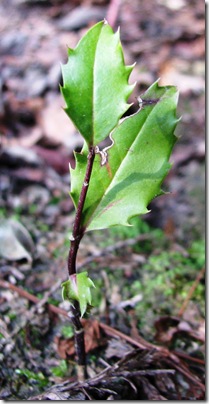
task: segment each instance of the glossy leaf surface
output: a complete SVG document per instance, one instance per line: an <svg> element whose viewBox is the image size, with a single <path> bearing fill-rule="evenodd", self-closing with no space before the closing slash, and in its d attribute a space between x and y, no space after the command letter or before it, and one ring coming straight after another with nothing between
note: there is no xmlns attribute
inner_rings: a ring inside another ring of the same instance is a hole
<svg viewBox="0 0 209 404"><path fill-rule="evenodd" d="M75 49L69 49L68 54L69 56L67 64L62 66L63 84L61 90L66 103L66 112L84 138L88 145L96 145L105 139L116 125L121 117L129 107L127 100L133 89L134 85L128 85L128 79L134 66L125 66L122 48L119 36L119 30L114 34L112 29L107 23L102 21L92 27L80 41Z"/></svg>
<svg viewBox="0 0 209 404"><path fill-rule="evenodd" d="M178 98L178 91L174 86L160 87L156 81L141 98L142 108L135 114L124 119L115 129L112 133L113 145L108 151L108 162L101 167L100 154L96 156L82 217L82 224L86 229L86 231L107 228L116 225L128 225L131 218L137 215L148 213L147 207L151 200L162 193L161 185L170 168L169 158L175 143L177 139L174 132L178 120L176 116L176 109ZM76 153L76 168L71 170L71 195L76 207L77 205L86 169L88 152L87 144L80 154Z"/></svg>

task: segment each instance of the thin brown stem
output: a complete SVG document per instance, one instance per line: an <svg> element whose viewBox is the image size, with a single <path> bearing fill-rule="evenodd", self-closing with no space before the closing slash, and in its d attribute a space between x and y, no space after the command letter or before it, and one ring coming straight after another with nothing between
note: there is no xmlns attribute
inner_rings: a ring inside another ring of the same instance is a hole
<svg viewBox="0 0 209 404"><path fill-rule="evenodd" d="M68 314L73 324L74 328L74 332L75 350L77 366L77 372L78 382L82 382L87 378L86 363L85 341L84 338L84 329L82 324L80 320L80 312L79 305L77 301L75 301L73 307L72 305L71 310Z"/></svg>
<svg viewBox="0 0 209 404"><path fill-rule="evenodd" d="M84 234L85 229L81 227L82 214L85 201L86 197L91 176L95 155L95 151L94 147L90 147L89 151L87 167L85 176L84 181L82 187L77 210L73 227L73 230L71 238L71 244L69 253L68 258L68 269L69 275L72 275L76 273L76 259L79 246L81 240Z"/></svg>
<svg viewBox="0 0 209 404"><path fill-rule="evenodd" d="M87 193L92 171L95 154L95 149L92 145L89 149L88 159L85 177L83 183L81 191L75 218L71 239L71 243L68 258L68 270L69 276L76 275L76 260L80 242L84 234L85 229L82 225L82 217L83 209ZM74 326L74 330L75 348L77 363L77 371L78 381L82 382L87 376L86 371L86 355L85 351L84 330L80 320L80 311L78 302L74 301L71 307L71 311L69 315Z"/></svg>

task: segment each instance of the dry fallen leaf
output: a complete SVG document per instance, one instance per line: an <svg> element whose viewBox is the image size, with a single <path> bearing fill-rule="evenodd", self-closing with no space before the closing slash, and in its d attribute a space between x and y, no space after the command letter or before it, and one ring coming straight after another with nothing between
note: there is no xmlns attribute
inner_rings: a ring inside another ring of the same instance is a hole
<svg viewBox="0 0 209 404"><path fill-rule="evenodd" d="M21 223L11 219L0 219L0 256L9 260L14 261L22 259L26 259L28 262L32 262L32 257L34 250L34 244L32 239L29 233L25 227Z"/></svg>
<svg viewBox="0 0 209 404"><path fill-rule="evenodd" d="M95 320L86 320L84 322L83 321L85 333L84 332L85 338L85 345L86 353L98 347L106 344L106 340L102 337L100 332L99 323ZM66 359L70 356L75 354L74 339L73 337L67 339L62 337L55 337L55 342L57 345L57 349L58 353L62 359Z"/></svg>
<svg viewBox="0 0 209 404"><path fill-rule="evenodd" d="M82 138L77 132L73 124L69 119L63 109L64 107L64 103L61 96L53 97L49 98L47 104L43 109L40 116L40 126L44 134L50 141L57 142L57 145L63 145L67 148L69 152L82 145Z"/></svg>

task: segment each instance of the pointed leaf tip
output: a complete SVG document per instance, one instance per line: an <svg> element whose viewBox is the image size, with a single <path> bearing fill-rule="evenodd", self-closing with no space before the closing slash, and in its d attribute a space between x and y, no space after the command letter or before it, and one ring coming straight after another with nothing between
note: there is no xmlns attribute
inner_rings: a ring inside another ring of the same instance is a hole
<svg viewBox="0 0 209 404"><path fill-rule="evenodd" d="M131 72L130 66L125 66L123 52L120 40L119 29L115 34L109 24L102 21L93 26L79 42L74 50L69 49L68 54L68 62L62 66L63 83L62 94L66 103L65 111L74 123L76 127L84 138L88 145L96 145L105 139L117 124L119 120L129 107L127 103L128 98L132 91L133 87L127 83Z"/></svg>

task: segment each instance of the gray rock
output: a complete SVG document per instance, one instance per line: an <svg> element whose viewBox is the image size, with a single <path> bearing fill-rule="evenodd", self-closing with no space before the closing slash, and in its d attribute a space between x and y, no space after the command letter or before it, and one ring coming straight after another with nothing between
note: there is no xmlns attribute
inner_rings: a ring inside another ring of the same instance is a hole
<svg viewBox="0 0 209 404"><path fill-rule="evenodd" d="M1 39L0 54L5 55L5 54L14 55L21 55L24 51L27 41L27 36L20 32L18 32L18 36L16 31L8 31L6 34L2 35Z"/></svg>
<svg viewBox="0 0 209 404"><path fill-rule="evenodd" d="M0 165L6 165L9 167L14 167L23 166L23 164L28 165L35 167L39 166L42 164L42 160L36 153L36 152L28 148L25 148L21 146L17 145L11 146L5 146L2 152L1 159L1 163Z"/></svg>
<svg viewBox="0 0 209 404"><path fill-rule="evenodd" d="M25 89L30 97L34 97L41 96L45 91L48 87L48 80L46 72L44 72L42 68L38 66L30 66L27 70L25 76Z"/></svg>

